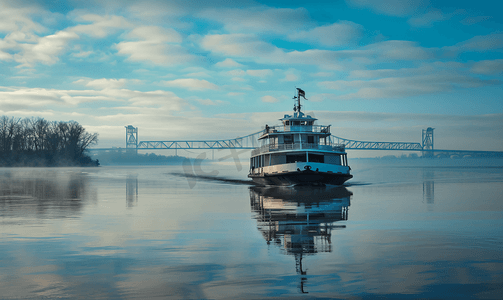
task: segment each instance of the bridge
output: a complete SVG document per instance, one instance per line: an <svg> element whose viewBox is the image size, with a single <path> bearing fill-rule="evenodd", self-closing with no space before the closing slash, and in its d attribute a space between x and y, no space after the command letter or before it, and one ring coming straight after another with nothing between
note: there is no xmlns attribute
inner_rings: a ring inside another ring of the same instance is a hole
<svg viewBox="0 0 503 300"><path fill-rule="evenodd" d="M129 151L148 150L146 149L159 150L175 150L175 154L179 150L206 150L239 149L254 149L259 147L258 139L265 131L265 129L248 135L232 139L212 140L172 141L138 141L138 128L128 124L126 127L126 148L94 148L88 150L95 151L124 150ZM332 135L330 137L329 145L344 145L346 150L358 150L421 151L423 156L449 156L453 155L466 156L503 157L503 151L481 151L459 150L434 149L433 128L429 128L422 130L422 143L406 142L389 142L361 141L348 139Z"/></svg>

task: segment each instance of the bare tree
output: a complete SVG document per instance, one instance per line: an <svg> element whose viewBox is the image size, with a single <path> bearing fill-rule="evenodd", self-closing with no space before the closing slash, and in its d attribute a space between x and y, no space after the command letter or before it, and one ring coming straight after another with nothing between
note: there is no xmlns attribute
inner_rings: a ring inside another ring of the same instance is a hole
<svg viewBox="0 0 503 300"><path fill-rule="evenodd" d="M60 165L63 161L67 164L80 164L84 162L93 162L90 158L84 154L88 146L98 143L98 133L91 134L87 132L83 126L74 121L66 122L50 122L41 118L33 118L21 119L10 117L0 116L0 165L11 165L22 162L37 160L49 165Z"/></svg>

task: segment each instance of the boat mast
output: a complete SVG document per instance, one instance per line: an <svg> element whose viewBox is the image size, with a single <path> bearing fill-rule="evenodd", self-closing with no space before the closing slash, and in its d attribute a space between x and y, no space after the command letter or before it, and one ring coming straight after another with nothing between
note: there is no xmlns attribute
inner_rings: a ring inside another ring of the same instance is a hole
<svg viewBox="0 0 503 300"><path fill-rule="evenodd" d="M297 88L298 92L297 96L294 96L294 99L297 99L297 103L296 107L294 104L294 111L298 111L300 115L301 111L300 97L302 97L307 100L305 97L305 91L299 88Z"/></svg>

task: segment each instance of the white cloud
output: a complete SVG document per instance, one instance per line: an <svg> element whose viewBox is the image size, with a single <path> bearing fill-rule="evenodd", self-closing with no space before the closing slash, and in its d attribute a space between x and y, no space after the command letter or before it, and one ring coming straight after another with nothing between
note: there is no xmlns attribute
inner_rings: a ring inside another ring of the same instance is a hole
<svg viewBox="0 0 503 300"><path fill-rule="evenodd" d="M273 71L269 69L263 69L261 70L247 70L246 73L247 74L254 77L258 77L262 78L270 76L273 74Z"/></svg>
<svg viewBox="0 0 503 300"><path fill-rule="evenodd" d="M90 36L99 38L103 38L109 35L114 32L118 29L123 29L128 28L132 26L124 17L112 15L113 16L103 16L92 14L85 14L87 15L78 16L76 19L77 22L89 22L93 24L77 25L67 29L70 31L78 33L82 33Z"/></svg>
<svg viewBox="0 0 503 300"><path fill-rule="evenodd" d="M429 0L409 0L405 1L401 0L382 0L378 1L372 0L346 0L350 5L358 7L364 7L372 9L373 11L393 16L405 16L410 15L419 11L425 8L429 5Z"/></svg>
<svg viewBox="0 0 503 300"><path fill-rule="evenodd" d="M109 79L104 78L100 79L93 80L87 79L80 79L74 82L75 83L83 84L88 87L102 89L116 89L122 87L127 83L127 79Z"/></svg>
<svg viewBox="0 0 503 300"><path fill-rule="evenodd" d="M3 111L9 111L20 110L25 111L31 111L37 107L42 107L47 110L53 109L56 111L60 111L65 109L65 107L74 107L73 108L81 103L88 102L115 101L121 101L113 95L111 96L104 93L92 90L64 90L37 88L11 88L0 92L0 103Z"/></svg>
<svg viewBox="0 0 503 300"><path fill-rule="evenodd" d="M290 9L290 8L249 7L245 9L215 9L207 10L199 14L200 17L223 23L226 30L232 33L246 33L250 32L257 33L271 32L278 33L287 33L302 27L309 21L308 12L303 8Z"/></svg>
<svg viewBox="0 0 503 300"><path fill-rule="evenodd" d="M148 61L156 64L171 65L177 65L189 62L195 59L193 55L180 45L172 43L178 43L182 42L181 36L175 31L171 29L163 29L163 28L148 26L150 27L140 27L135 29L126 36L131 39L136 39L139 41L127 41L121 42L116 45L119 54L128 56L128 60L133 61Z"/></svg>
<svg viewBox="0 0 503 300"><path fill-rule="evenodd" d="M421 47L415 42L409 41L395 40L385 41L368 45L355 50L337 50L339 51L311 49L303 51L294 51L286 52L269 43L259 40L255 35L235 34L229 34L225 35L209 35L203 38L201 44L203 48L212 52L213 54L218 55L241 57L263 64L311 65L316 65L324 69L339 70L343 70L346 68L354 68L356 65L386 62L397 60L422 60L434 58L438 49Z"/></svg>
<svg viewBox="0 0 503 300"><path fill-rule="evenodd" d="M288 39L304 41L325 46L342 46L351 45L362 37L363 26L350 21L338 21L340 22L324 26L317 27L308 31L299 31L288 34Z"/></svg>
<svg viewBox="0 0 503 300"><path fill-rule="evenodd" d="M484 52L494 50L499 50L499 51L503 50L503 33L492 33L492 34L476 36L470 39L450 47L445 47L446 50L454 51L469 52L467 51Z"/></svg>
<svg viewBox="0 0 503 300"><path fill-rule="evenodd" d="M149 111L153 114L158 114L155 110L160 108L165 111L180 111L188 104L186 100L182 99L172 92L159 90L155 91L150 91L146 92L123 90L122 92L129 98L129 101L135 108L129 107L126 108L136 112L139 109L136 107L141 107Z"/></svg>
<svg viewBox="0 0 503 300"><path fill-rule="evenodd" d="M26 6L20 5L19 7L15 7L11 5L7 2L2 1L1 5L0 14L0 32L21 33L26 34L30 32L41 32L45 30L45 27L37 23L32 20L31 15L33 15L41 12L41 8L34 6ZM44 11L47 17L50 15L50 12Z"/></svg>
<svg viewBox="0 0 503 300"><path fill-rule="evenodd" d="M36 3L25 3L17 1L1 1L0 8L0 33L6 33L4 37L0 39L0 60L14 60L22 65L19 67L31 67L40 62L46 64L52 64L58 60L57 55L61 53L69 37L68 32L65 30L43 37L38 36L34 33L48 32L48 28L33 20L40 20L45 23L59 14L45 10ZM78 38L78 36L72 36L71 39Z"/></svg>
<svg viewBox="0 0 503 300"><path fill-rule="evenodd" d="M490 85L501 84L498 80L485 80L460 74L456 72L439 71L426 74L419 74L407 77L392 77L369 80L359 80L347 81L343 80L319 82L319 86L330 89L334 89L347 94L338 96L338 99L366 99L389 98L398 98L436 93L448 92L458 88L473 88Z"/></svg>
<svg viewBox="0 0 503 300"><path fill-rule="evenodd" d="M138 27L133 30L126 36L131 39L138 39L148 41L152 43L182 43L182 37L179 33L174 30L170 28L163 28L156 26L141 26L143 27Z"/></svg>
<svg viewBox="0 0 503 300"><path fill-rule="evenodd" d="M190 90L204 90L208 89L213 90L218 90L219 88L218 86L206 80L195 79L191 78L187 78L185 79L177 79L169 81L162 81L162 85L163 84L167 86L172 87L182 88Z"/></svg>
<svg viewBox="0 0 503 300"><path fill-rule="evenodd" d="M406 77L423 75L428 74L433 74L441 71L448 72L458 72L466 68L465 64L457 62L435 62L431 63L424 63L420 66L416 68L385 69L365 70L356 70L350 71L348 78L373 79L377 78L390 77Z"/></svg>
<svg viewBox="0 0 503 300"><path fill-rule="evenodd" d="M416 42L397 40L390 40L369 45L363 48L363 49L370 53L366 54L375 53L380 59L403 60L420 60L429 59L434 57L434 53L432 53L432 50L418 46Z"/></svg>
<svg viewBox="0 0 503 300"><path fill-rule="evenodd" d="M320 94L315 94L309 97L309 101L316 102L321 102L328 99L331 100L338 100L336 95L327 93L322 93Z"/></svg>
<svg viewBox="0 0 503 300"><path fill-rule="evenodd" d="M300 73L298 70L294 69L290 69L284 72L285 76L281 81L291 82L294 81L298 81L300 77Z"/></svg>
<svg viewBox="0 0 503 300"><path fill-rule="evenodd" d="M496 59L494 60L487 60L481 61L474 63L471 69L471 71L478 74L491 75L496 75L503 74L503 59Z"/></svg>
<svg viewBox="0 0 503 300"><path fill-rule="evenodd" d="M439 10L431 10L428 12L420 16L409 19L408 22L411 26L418 27L431 27L434 23L448 19L450 16L444 14Z"/></svg>
<svg viewBox="0 0 503 300"><path fill-rule="evenodd" d="M371 44L356 50L341 50L337 51L325 50L316 50L294 51L277 55L266 56L261 60L268 61L273 61L277 63L294 64L308 64L317 65L322 68L336 70L344 70L346 64L353 68L357 65L362 65L400 60L412 61L415 60L424 60L433 58L436 55L434 50L417 46L416 42L392 40Z"/></svg>
<svg viewBox="0 0 503 300"><path fill-rule="evenodd" d="M262 97L261 98L262 102L269 103L276 103L280 101L276 98L272 96L267 95Z"/></svg>
<svg viewBox="0 0 503 300"><path fill-rule="evenodd" d="M55 114L56 113L52 110L33 110L23 109L21 110L0 110L0 115L11 116L18 118L21 117L25 117L30 118L34 116L45 118L49 118L54 116ZM60 116L60 114L57 115Z"/></svg>
<svg viewBox="0 0 503 300"><path fill-rule="evenodd" d="M252 57L268 55L278 52L279 49L268 43L258 40L255 35L245 34L225 34L221 35L208 35L203 38L201 42L201 45L204 49L209 50L215 53L227 56L248 57Z"/></svg>
<svg viewBox="0 0 503 300"><path fill-rule="evenodd" d="M196 101L201 104L207 106L213 106L225 104L227 102L225 102L221 100L202 99L197 99Z"/></svg>
<svg viewBox="0 0 503 300"><path fill-rule="evenodd" d="M313 77L329 77L334 75L334 73L330 72L316 72L318 73L309 74Z"/></svg>
<svg viewBox="0 0 503 300"><path fill-rule="evenodd" d="M176 65L186 63L194 58L184 48L179 45L174 45L158 44L147 41L138 41L136 42L122 42L117 45L118 53L124 55L128 56L127 60L134 61L148 61L155 64L169 65L176 64Z"/></svg>
<svg viewBox="0 0 503 300"><path fill-rule="evenodd" d="M69 109L73 109L81 103L89 102L93 102L93 110L92 112L95 116L99 114L100 109L109 110L131 110L136 111L141 108L144 109L162 109L164 112L169 111L178 111L187 106L188 102L169 91L148 91L146 92L123 89L117 89L109 87L99 91L93 90L63 90L35 88L4 89L4 91L0 91L0 101L3 112L16 111L33 111L33 108L43 108L48 111L50 110L65 114L65 106ZM82 79L75 82L82 84L91 83L93 87L103 88L107 83L114 82L114 80L105 79L97 80ZM130 106L116 106L120 103L130 103ZM111 106L111 101L116 104Z"/></svg>
<svg viewBox="0 0 503 300"><path fill-rule="evenodd" d="M18 45L22 48L22 52L14 55L15 61L21 63L20 67L30 67L39 62L50 65L58 61L58 55L64 51L67 48L69 41L80 38L74 32L60 31L57 33L40 38L36 44L22 44Z"/></svg>
<svg viewBox="0 0 503 300"><path fill-rule="evenodd" d="M225 73L231 76L245 76L246 74L247 73L243 70L239 69L234 69L236 70L232 70L225 72Z"/></svg>
<svg viewBox="0 0 503 300"><path fill-rule="evenodd" d="M350 71L349 76L349 78L354 78L371 79L387 77L408 76L410 76L415 74L414 69L406 68L402 69L388 69L366 70L354 70Z"/></svg>
<svg viewBox="0 0 503 300"><path fill-rule="evenodd" d="M156 23L168 20L168 21L172 21L170 19L182 16L187 13L186 9L181 4L174 1L173 2L161 1L143 1L139 2L133 2L132 4L128 5L126 9L133 15L136 17L146 21L152 21L152 20Z"/></svg>
<svg viewBox="0 0 503 300"><path fill-rule="evenodd" d="M353 55L358 55L363 56L364 54L359 52L337 51L319 50L293 51L286 53L282 50L271 44L260 40L254 35L236 34L228 34L226 35L208 35L203 38L201 44L204 49L211 51L216 55L220 55L242 57L253 60L260 63L287 64L306 64L319 65L327 68L340 69L339 63L339 59L349 58Z"/></svg>
<svg viewBox="0 0 503 300"><path fill-rule="evenodd" d="M62 105L67 104L65 100L63 100L63 96L67 95L65 91L50 90L38 88L24 88L20 89L4 91L0 91L0 101L2 109L5 112L16 110L32 110L36 107L45 108L52 105Z"/></svg>
<svg viewBox="0 0 503 300"><path fill-rule="evenodd" d="M228 58L227 58L223 61L219 62L214 65L217 67L224 68L239 67L243 67L243 65L239 63L238 63L232 59Z"/></svg>
<svg viewBox="0 0 503 300"><path fill-rule="evenodd" d="M471 25L475 24L492 19L492 16L470 16L460 21L464 25Z"/></svg>
<svg viewBox="0 0 503 300"><path fill-rule="evenodd" d="M77 53L73 53L72 56L79 58L84 58L88 57L95 52L92 51L81 51Z"/></svg>
<svg viewBox="0 0 503 300"><path fill-rule="evenodd" d="M187 77L212 77L209 74L203 71L199 72L197 72L185 74L182 76Z"/></svg>
<svg viewBox="0 0 503 300"><path fill-rule="evenodd" d="M4 49L8 49L16 46L3 40L0 40L0 60L10 60L12 59L12 55L9 53L1 50Z"/></svg>
<svg viewBox="0 0 503 300"><path fill-rule="evenodd" d="M281 80L286 81L298 81L299 79L299 77L297 75L293 74L285 74L285 78Z"/></svg>

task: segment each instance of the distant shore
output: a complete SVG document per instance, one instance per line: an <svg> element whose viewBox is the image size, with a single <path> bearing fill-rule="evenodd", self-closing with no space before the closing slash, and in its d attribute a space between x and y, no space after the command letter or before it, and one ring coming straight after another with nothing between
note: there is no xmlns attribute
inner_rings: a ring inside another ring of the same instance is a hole
<svg viewBox="0 0 503 300"><path fill-rule="evenodd" d="M0 158L0 167L96 167L100 166L99 160L94 160L89 157L85 155L80 157L77 159L59 158L52 156L46 157L38 155L32 154L34 155L17 155L12 157L6 158Z"/></svg>

